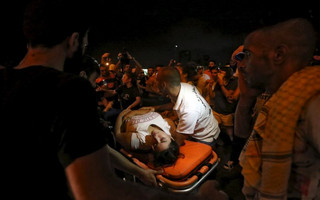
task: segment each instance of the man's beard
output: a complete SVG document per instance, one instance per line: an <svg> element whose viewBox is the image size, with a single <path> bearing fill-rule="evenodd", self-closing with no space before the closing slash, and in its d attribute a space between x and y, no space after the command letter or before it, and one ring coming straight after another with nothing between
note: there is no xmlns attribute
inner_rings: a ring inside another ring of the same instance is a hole
<svg viewBox="0 0 320 200"><path fill-rule="evenodd" d="M79 47L72 57L73 58L68 58L65 60L64 67L64 71L70 73L76 74L79 75L80 73L80 65L81 67L83 57L84 57L82 53L82 49Z"/></svg>

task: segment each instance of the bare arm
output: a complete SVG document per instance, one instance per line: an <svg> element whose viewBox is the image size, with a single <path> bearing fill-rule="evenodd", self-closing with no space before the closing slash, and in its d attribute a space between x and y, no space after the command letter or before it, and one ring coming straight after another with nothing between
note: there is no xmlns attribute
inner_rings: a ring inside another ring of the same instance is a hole
<svg viewBox="0 0 320 200"><path fill-rule="evenodd" d="M239 76L238 83L240 96L235 113L235 128L234 132L235 136L239 137L240 138L248 138L251 134L253 122L252 124L252 118L253 108L256 102L257 97L262 93L262 91L254 89L249 88L246 83L244 79L243 75L239 70Z"/></svg>
<svg viewBox="0 0 320 200"><path fill-rule="evenodd" d="M214 90L213 85L216 85L216 82L212 81L211 80L207 86L206 86L208 91L208 95L209 93L210 98L214 99L215 95L215 94Z"/></svg>
<svg viewBox="0 0 320 200"><path fill-rule="evenodd" d="M153 186L157 186L157 182L155 176L156 174L160 174L163 172L161 171L157 171L150 169L145 170L131 162L120 153L112 148L108 146L107 147L110 153L110 157L112 165L116 168L127 173L137 176L144 184Z"/></svg>
<svg viewBox="0 0 320 200"><path fill-rule="evenodd" d="M173 103L168 103L166 104L154 106L155 111L159 112L168 110L172 110L174 105Z"/></svg>
<svg viewBox="0 0 320 200"><path fill-rule="evenodd" d="M139 108L142 110L149 110L149 112L160 112L168 110L172 110L174 105L173 103L168 103L166 104L154 106L145 107Z"/></svg>
<svg viewBox="0 0 320 200"><path fill-rule="evenodd" d="M218 81L217 81L220 86L222 91L225 96L226 97L231 96L234 92L234 90L229 90L225 87L224 80L224 76L219 74L218 77Z"/></svg>
<svg viewBox="0 0 320 200"><path fill-rule="evenodd" d="M66 174L74 197L78 200L92 200L115 199L126 199L130 200L143 199L179 199L183 200L192 199L201 199L203 197L198 195L198 198L194 195L172 194L138 184L129 182L124 182L115 176L110 164L108 149L105 147L95 152L77 159L66 168Z"/></svg>
<svg viewBox="0 0 320 200"><path fill-rule="evenodd" d="M133 60L136 65L137 68L136 69L137 73L138 72L142 71L142 67L143 68L141 64L130 54L128 53L130 52L126 52L128 56L128 58Z"/></svg>
<svg viewBox="0 0 320 200"><path fill-rule="evenodd" d="M78 200L92 200L115 199L125 199L129 200L144 199L162 199L189 200L204 199L202 200L227 199L220 195L210 195L218 191L217 188L209 182L204 184L200 187L199 194L176 194L164 192L160 190L129 182L124 182L115 176L110 164L108 148L104 147L95 152L77 159L68 166L65 170L74 197Z"/></svg>
<svg viewBox="0 0 320 200"><path fill-rule="evenodd" d="M124 120L123 118L125 114L126 114L131 111L129 109L125 109L127 110L124 110L118 115L115 125L114 129L115 133L116 139L124 148L129 149L130 147L130 143L126 142L126 139L129 138L125 136L128 136L124 133L122 133L121 128L122 125Z"/></svg>
<svg viewBox="0 0 320 200"><path fill-rule="evenodd" d="M235 102L239 99L240 95L240 90L239 86L234 90L233 94L227 97L228 102L231 103Z"/></svg>
<svg viewBox="0 0 320 200"><path fill-rule="evenodd" d="M141 97L139 96L137 96L135 101L125 109L131 109L135 107L140 104L141 100Z"/></svg>

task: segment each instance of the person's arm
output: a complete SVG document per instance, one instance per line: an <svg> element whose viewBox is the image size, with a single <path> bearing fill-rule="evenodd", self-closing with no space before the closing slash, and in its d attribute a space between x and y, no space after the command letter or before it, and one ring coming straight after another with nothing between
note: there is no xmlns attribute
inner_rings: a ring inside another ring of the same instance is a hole
<svg viewBox="0 0 320 200"><path fill-rule="evenodd" d="M228 97L227 96L228 102L232 103L237 101L238 99L239 101L240 93L240 89L238 85L236 89L233 93L233 94Z"/></svg>
<svg viewBox="0 0 320 200"><path fill-rule="evenodd" d="M111 167L109 154L107 148L104 147L95 152L77 159L65 168L67 178L74 196L78 200L91 200L114 199L125 199L129 200L144 199L162 199L185 200L202 200L227 199L219 195L218 196L210 195L219 190L209 182L205 182L199 189L199 194L186 194L170 193L157 189L144 186L143 185L129 182L125 182L116 177Z"/></svg>
<svg viewBox="0 0 320 200"><path fill-rule="evenodd" d="M154 111L160 112L168 110L172 110L174 105L173 103L169 103L161 105L153 106L155 110Z"/></svg>
<svg viewBox="0 0 320 200"><path fill-rule="evenodd" d="M184 112L179 114L179 121L177 126L176 131L175 137L177 137L177 143L181 145L185 144L184 143L184 140L188 139L190 137L195 134L196 133L194 133L198 118L199 112L199 111L198 111L194 109L190 110L185 110Z"/></svg>
<svg viewBox="0 0 320 200"><path fill-rule="evenodd" d="M116 90L112 90L101 87L97 87L96 90L97 92L102 91L104 92L104 97L109 97L113 96L117 94Z"/></svg>
<svg viewBox="0 0 320 200"><path fill-rule="evenodd" d="M151 106L139 108L142 110L149 110L149 112L160 112L168 110L172 110L174 105L173 103L168 103L166 104L154 106Z"/></svg>
<svg viewBox="0 0 320 200"><path fill-rule="evenodd" d="M174 67L176 63L176 60L174 59L170 59L168 66L170 67Z"/></svg>
<svg viewBox="0 0 320 200"><path fill-rule="evenodd" d="M252 129L253 124L252 121L252 115L254 106L257 98L262 92L261 90L253 89L248 87L247 84L244 79L242 72L239 71L239 76L238 83L240 96L239 99L236 109L235 113L234 132L235 136L241 138L247 138L250 136Z"/></svg>
<svg viewBox="0 0 320 200"><path fill-rule="evenodd" d="M130 54L128 53L130 52L126 52L126 54L127 54L129 59L134 61L135 64L137 68L136 67L136 71L138 74L141 70L142 71L143 68L141 64Z"/></svg>
<svg viewBox="0 0 320 200"><path fill-rule="evenodd" d="M208 92L209 91L208 93L210 97L210 98L214 99L215 96L214 87L212 87L216 85L216 82L215 81L211 81L211 83L210 81L207 87Z"/></svg>
<svg viewBox="0 0 320 200"><path fill-rule="evenodd" d="M176 141L179 146L183 146L185 143L185 139L186 141L189 137L190 136L186 134L182 134L175 131L175 133L173 135L174 140Z"/></svg>
<svg viewBox="0 0 320 200"><path fill-rule="evenodd" d="M146 170L136 165L131 162L120 153L112 148L108 146L107 147L110 153L110 157L112 165L116 168L127 173L134 175L141 180L144 184L153 186L157 186L157 182L155 176L155 175L163 173L163 171L157 171L150 169L146 169Z"/></svg>
<svg viewBox="0 0 320 200"><path fill-rule="evenodd" d="M136 96L136 100L130 105L125 109L131 109L135 107L141 103L141 97L140 96Z"/></svg>
<svg viewBox="0 0 320 200"><path fill-rule="evenodd" d="M224 76L220 75L218 75L218 81L217 81L220 86L221 89L225 97L228 97L234 93L234 90L229 90L225 87L224 80Z"/></svg>
<svg viewBox="0 0 320 200"><path fill-rule="evenodd" d="M119 114L116 120L115 126L114 128L116 140L125 148L130 148L130 142L126 141L130 139L131 138L127 136L129 135L127 134L122 133L121 128L122 125L124 120L123 117L130 111L129 109L125 109Z"/></svg>

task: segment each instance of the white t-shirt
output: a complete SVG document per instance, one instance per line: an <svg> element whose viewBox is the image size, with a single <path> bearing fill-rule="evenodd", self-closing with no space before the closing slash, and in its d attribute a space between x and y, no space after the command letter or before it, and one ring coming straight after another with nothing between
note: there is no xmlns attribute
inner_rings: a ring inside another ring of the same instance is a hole
<svg viewBox="0 0 320 200"><path fill-rule="evenodd" d="M131 140L127 140L127 141L131 141L131 145L132 150L138 150L136 149L144 150L148 150L150 149L152 144L146 140L146 136L151 136L151 135L148 131L148 127L151 125L155 125L161 129L167 134L171 136L169 124L165 121L159 113L154 112L150 112L145 114L141 115L134 116L127 120L126 123L126 131L127 137L131 137Z"/></svg>
<svg viewBox="0 0 320 200"><path fill-rule="evenodd" d="M212 142L213 140L218 138L220 131L217 120L214 117L212 111L210 107L206 101L199 92L195 86L185 83L181 83L181 88L176 102L173 108L174 111L175 109L179 118L179 123L176 130L178 133L185 134L190 134L194 139L206 142Z"/></svg>

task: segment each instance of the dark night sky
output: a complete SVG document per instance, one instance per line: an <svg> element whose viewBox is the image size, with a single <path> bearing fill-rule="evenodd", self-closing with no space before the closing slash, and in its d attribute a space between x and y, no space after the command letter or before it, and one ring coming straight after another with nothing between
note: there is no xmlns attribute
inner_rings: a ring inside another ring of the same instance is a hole
<svg viewBox="0 0 320 200"><path fill-rule="evenodd" d="M106 52L110 52L115 61L117 53L126 48L143 66L153 66L157 64L167 64L171 58L178 58L178 52L184 50L190 50L192 60L202 62L209 57L223 64L228 61L231 54L242 42L247 33L258 27L293 17L305 17L311 20L319 31L320 12L316 10L315 1L290 2L285 5L278 5L279 1L267 1L261 2L257 1L193 0L188 1L176 0L156 0L144 2L123 0L121 1L91 0L96 2L95 12L97 16L89 37L90 47L87 52L100 61L100 56ZM1 7L1 32L5 35L1 37L1 57L0 61L5 63L9 60L14 63L24 54L26 45L21 32L22 9L27 2L11 1L6 5Z"/></svg>

